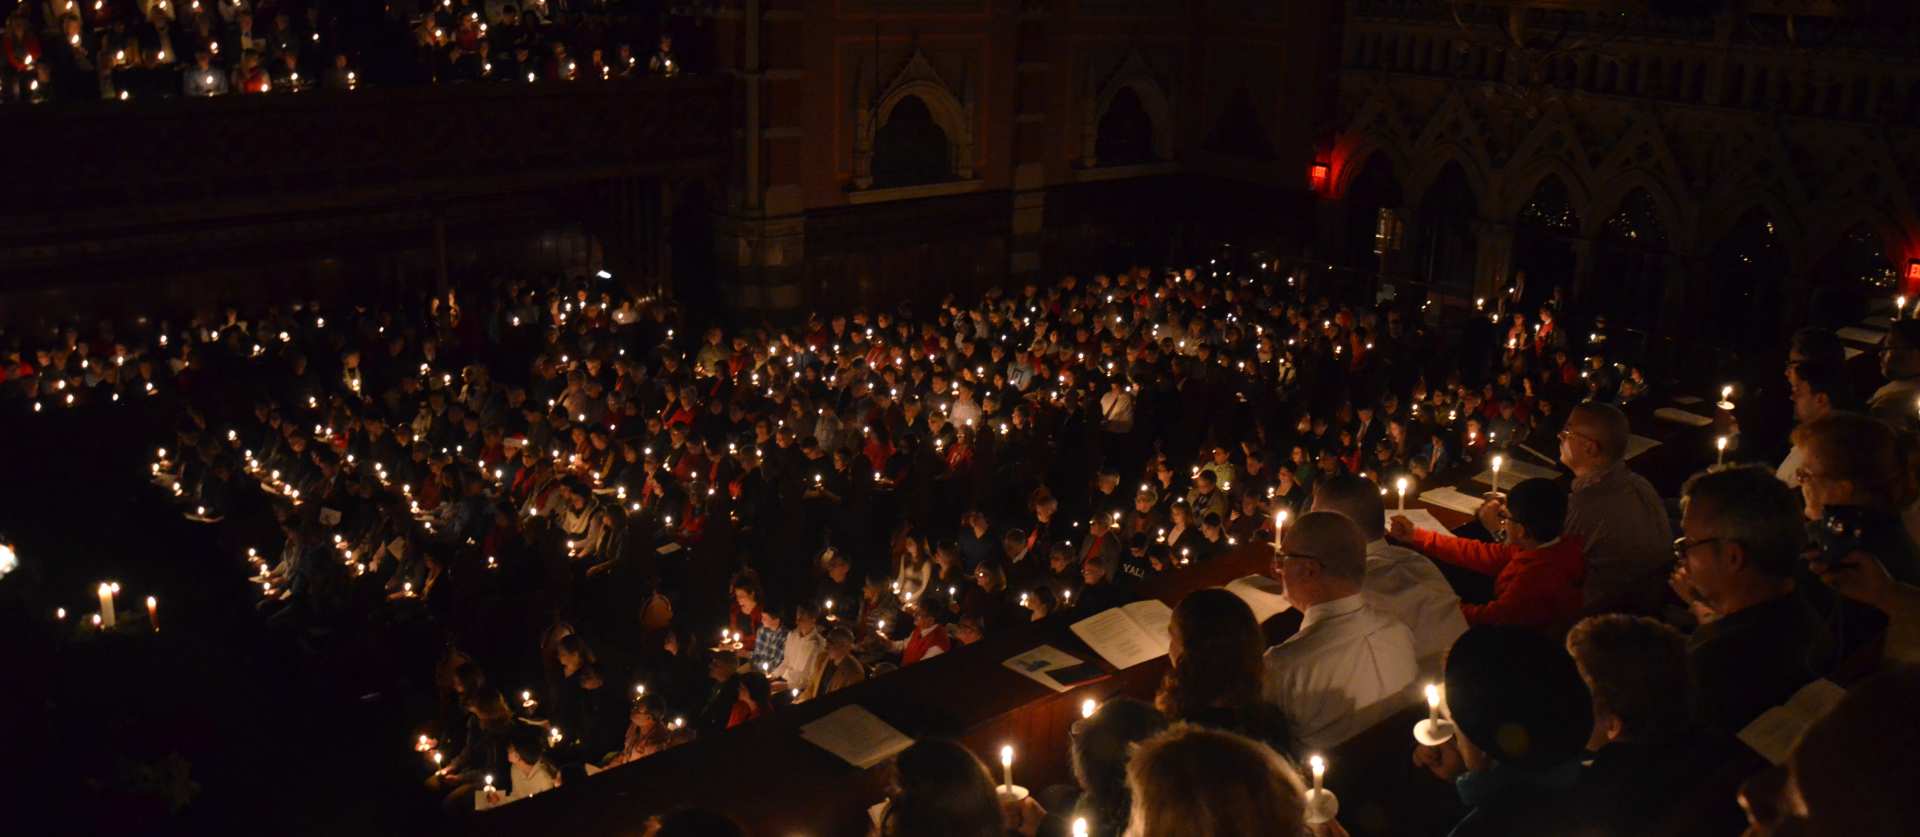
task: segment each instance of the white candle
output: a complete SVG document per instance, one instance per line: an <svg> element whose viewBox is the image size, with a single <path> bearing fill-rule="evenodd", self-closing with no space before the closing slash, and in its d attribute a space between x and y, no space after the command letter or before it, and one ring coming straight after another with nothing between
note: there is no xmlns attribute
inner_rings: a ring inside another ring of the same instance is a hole
<svg viewBox="0 0 1920 837"><path fill-rule="evenodd" d="M1088 837L1089 833L1089 824L1086 818L1082 817L1074 818L1072 826L1072 837Z"/></svg>
<svg viewBox="0 0 1920 837"><path fill-rule="evenodd" d="M1081 714L1083 719L1089 719L1095 714L1098 705L1095 700L1089 698L1082 701Z"/></svg>
<svg viewBox="0 0 1920 837"><path fill-rule="evenodd" d="M1715 441L1716 453L1716 465L1724 465L1724 453L1727 447L1729 441L1727 436L1723 435L1717 437Z"/></svg>
<svg viewBox="0 0 1920 837"><path fill-rule="evenodd" d="M1011 745L1003 745L1000 750L1000 761L1003 768L1003 781L1007 791L1011 794L1013 786L1011 768L1013 761L1013 749Z"/></svg>
<svg viewBox="0 0 1920 837"><path fill-rule="evenodd" d="M96 588L100 607L101 625L103 629L112 629L115 625L115 613L112 588L110 584L103 582Z"/></svg>
<svg viewBox="0 0 1920 837"><path fill-rule="evenodd" d="M1428 722L1437 726L1438 722L1438 708L1440 701L1440 694L1439 687L1433 683L1428 683L1425 687L1424 691L1429 710Z"/></svg>
<svg viewBox="0 0 1920 837"><path fill-rule="evenodd" d="M146 599L146 605L149 616L150 625L153 632L157 632L160 630L157 618L157 598L149 595Z"/></svg>
<svg viewBox="0 0 1920 837"><path fill-rule="evenodd" d="M1401 477L1396 480L1396 489L1398 496L1398 506L1400 511L1405 511L1405 499L1408 487L1408 481L1406 477Z"/></svg>
<svg viewBox="0 0 1920 837"><path fill-rule="evenodd" d="M1500 471L1504 462L1504 458L1499 455L1495 455L1491 461L1492 485L1492 490L1495 494L1499 492L1499 477Z"/></svg>
<svg viewBox="0 0 1920 837"><path fill-rule="evenodd" d="M1323 781L1326 770L1325 759L1319 755L1312 755L1310 759L1310 767L1313 783L1313 791L1320 792L1324 790Z"/></svg>

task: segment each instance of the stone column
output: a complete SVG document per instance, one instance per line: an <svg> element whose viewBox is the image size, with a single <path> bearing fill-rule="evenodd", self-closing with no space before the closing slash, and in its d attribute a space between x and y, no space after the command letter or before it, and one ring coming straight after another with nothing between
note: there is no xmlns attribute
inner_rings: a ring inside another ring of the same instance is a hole
<svg viewBox="0 0 1920 837"><path fill-rule="evenodd" d="M1482 220L1475 222L1473 228L1476 245L1476 261L1474 273L1474 295L1490 298L1498 294L1508 283L1512 267L1515 232L1512 223L1507 223Z"/></svg>
<svg viewBox="0 0 1920 837"><path fill-rule="evenodd" d="M1575 260L1569 299L1585 301L1590 288L1591 279L1595 266L1595 241L1589 238L1577 237L1568 242L1574 255Z"/></svg>

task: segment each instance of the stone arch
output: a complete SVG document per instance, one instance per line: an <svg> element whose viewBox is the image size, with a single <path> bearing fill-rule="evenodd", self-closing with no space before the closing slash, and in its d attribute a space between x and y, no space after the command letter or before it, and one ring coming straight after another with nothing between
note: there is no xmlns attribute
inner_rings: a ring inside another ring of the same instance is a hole
<svg viewBox="0 0 1920 837"><path fill-rule="evenodd" d="M1488 199L1489 215L1493 219L1508 222L1515 220L1524 206L1536 193L1547 177L1557 177L1568 192L1569 204L1583 223L1592 216L1592 194L1587 184L1569 163L1561 159L1548 157L1536 159L1509 173L1503 172L1498 194Z"/></svg>
<svg viewBox="0 0 1920 837"><path fill-rule="evenodd" d="M853 158L854 185L856 189L873 188L872 166L875 135L888 121L897 107L909 97L918 98L926 107L933 121L947 136L951 178L970 181L974 176L973 110L970 96L959 95L942 79L924 53L916 49L901 70L876 98L863 82L857 100L855 143Z"/></svg>
<svg viewBox="0 0 1920 837"><path fill-rule="evenodd" d="M1811 257L1807 247L1806 229L1784 199L1769 191L1743 195L1739 202L1723 204L1717 207L1704 207L1695 228L1695 242L1703 248L1717 247L1751 212L1760 211L1778 228L1778 240L1794 269L1799 272L1807 267Z"/></svg>
<svg viewBox="0 0 1920 837"><path fill-rule="evenodd" d="M1880 207L1849 202L1822 202L1809 208L1808 218L1817 219L1808 225L1805 247L1810 263L1817 263L1835 250L1847 236L1862 228L1869 229L1878 234L1883 251L1896 269L1900 269L1901 255L1909 251L1909 242L1914 239L1911 231L1904 229L1895 217Z"/></svg>
<svg viewBox="0 0 1920 837"><path fill-rule="evenodd" d="M1163 161L1174 157L1173 109L1170 99L1159 79L1140 52L1136 49L1130 50L1119 66L1094 90L1090 90L1082 133L1082 166L1090 168L1100 165L1096 151L1100 124L1107 116L1121 91L1131 91L1138 100L1152 123L1152 144L1154 156Z"/></svg>
<svg viewBox="0 0 1920 837"><path fill-rule="evenodd" d="M1426 194L1449 163L1458 163L1483 213L1490 199L1491 166L1482 154L1477 154L1475 149L1460 143L1448 143L1434 148L1421 159L1416 166L1405 178L1404 187L1408 202L1413 206L1423 203Z"/></svg>
<svg viewBox="0 0 1920 837"><path fill-rule="evenodd" d="M1687 252L1693 242L1690 214L1663 181L1642 170L1634 170L1621 177L1607 179L1599 193L1594 195L1590 207L1593 211L1583 214L1581 236L1590 239L1598 238L1608 220L1619 211L1629 196L1636 190L1642 191L1648 195L1659 216L1674 252Z"/></svg>
<svg viewBox="0 0 1920 837"><path fill-rule="evenodd" d="M1407 194L1407 179L1410 172L1408 156L1399 149L1369 137L1342 137L1343 142L1335 147L1331 162L1333 169L1329 186L1329 197L1337 200L1345 197L1353 182L1372 162L1376 154L1384 157L1401 185L1403 194Z"/></svg>

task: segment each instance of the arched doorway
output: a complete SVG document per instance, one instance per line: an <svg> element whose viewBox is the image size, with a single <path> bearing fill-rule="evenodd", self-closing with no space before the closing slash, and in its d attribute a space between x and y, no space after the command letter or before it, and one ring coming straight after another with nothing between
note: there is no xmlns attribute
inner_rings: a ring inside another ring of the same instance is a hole
<svg viewBox="0 0 1920 837"><path fill-rule="evenodd" d="M894 106L885 123L874 133L872 170L874 186L878 188L899 187L941 182L952 178L949 138L935 120L925 101L916 95L906 95Z"/></svg>
<svg viewBox="0 0 1920 837"><path fill-rule="evenodd" d="M1782 293L1792 265L1775 221L1767 211L1758 207L1748 210L1713 248L1710 258L1711 311L1699 321L1706 323L1713 343L1738 349L1746 355L1759 354L1770 346L1777 346L1782 332Z"/></svg>
<svg viewBox="0 0 1920 837"><path fill-rule="evenodd" d="M1585 308L1606 314L1610 326L1652 331L1658 324L1665 293L1671 248L1667 227L1650 194L1644 188L1635 188L1625 196L1616 212L1604 222L1595 249L1594 271L1586 293Z"/></svg>
<svg viewBox="0 0 1920 837"><path fill-rule="evenodd" d="M1115 93L1105 115L1100 119L1096 137L1096 158L1102 166L1136 165L1155 162L1159 159L1154 148L1154 124L1140 97L1131 86L1122 86Z"/></svg>
<svg viewBox="0 0 1920 837"><path fill-rule="evenodd" d="M1383 217L1383 213L1396 213L1402 210L1404 199L1400 185L1387 154L1376 151L1365 160L1363 168L1349 181L1343 200L1344 204L1346 240L1341 259L1343 265L1367 273L1384 270L1383 258L1397 237L1392 229L1383 229L1383 221L1390 227L1398 226L1400 219L1391 216Z"/></svg>
<svg viewBox="0 0 1920 837"><path fill-rule="evenodd" d="M1515 227L1513 266L1516 274L1525 271L1526 281L1520 309L1530 314L1544 303L1554 298L1555 289L1570 288L1576 259L1571 243L1581 227L1581 220L1572 203L1568 188L1558 175L1549 174L1536 187L1533 194L1520 210Z"/></svg>
<svg viewBox="0 0 1920 837"><path fill-rule="evenodd" d="M1471 289L1476 252L1472 224L1478 213L1479 200L1459 162L1455 160L1447 163L1422 197L1419 210L1418 240L1415 244L1416 269L1429 283L1449 289L1464 290Z"/></svg>

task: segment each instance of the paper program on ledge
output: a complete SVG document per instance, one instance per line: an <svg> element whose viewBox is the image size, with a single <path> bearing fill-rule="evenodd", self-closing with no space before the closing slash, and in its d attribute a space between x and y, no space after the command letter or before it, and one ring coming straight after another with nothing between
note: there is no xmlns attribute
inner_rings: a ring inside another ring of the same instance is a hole
<svg viewBox="0 0 1920 837"><path fill-rule="evenodd" d="M1420 500L1432 505L1471 515L1476 513L1485 500L1480 497L1467 494L1450 486L1443 486L1438 488L1430 489L1419 495Z"/></svg>
<svg viewBox="0 0 1920 837"><path fill-rule="evenodd" d="M866 769L885 762L915 742L861 706L849 705L801 726L801 737L860 769Z"/></svg>
<svg viewBox="0 0 1920 837"><path fill-rule="evenodd" d="M1432 512L1424 508L1415 507L1403 510L1395 509L1388 509L1385 513L1385 521L1389 524L1394 517L1403 516L1409 519L1417 528L1447 534L1451 532Z"/></svg>
<svg viewBox="0 0 1920 837"><path fill-rule="evenodd" d="M1052 672L1068 669L1081 665L1085 662L1050 645L1042 645L1005 660L1003 665L1057 692L1069 691L1071 686L1063 683L1051 676Z"/></svg>
<svg viewBox="0 0 1920 837"><path fill-rule="evenodd" d="M1151 599L1110 609L1073 624L1070 630L1114 668L1122 670L1167 654L1170 643L1168 629L1172 610L1158 600Z"/></svg>

